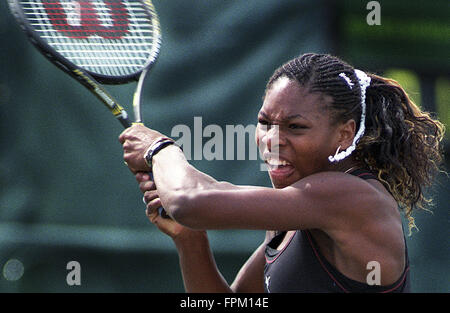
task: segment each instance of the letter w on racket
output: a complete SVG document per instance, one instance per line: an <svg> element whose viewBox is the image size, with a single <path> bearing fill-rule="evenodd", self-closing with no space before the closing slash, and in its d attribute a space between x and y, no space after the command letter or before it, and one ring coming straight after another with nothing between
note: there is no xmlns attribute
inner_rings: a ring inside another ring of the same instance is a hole
<svg viewBox="0 0 450 313"><path fill-rule="evenodd" d="M65 36L72 38L84 39L96 35L100 36L106 39L120 39L129 31L129 15L126 7L122 0L76 0L68 1L52 0L41 0L50 21L55 29L65 34Z"/></svg>

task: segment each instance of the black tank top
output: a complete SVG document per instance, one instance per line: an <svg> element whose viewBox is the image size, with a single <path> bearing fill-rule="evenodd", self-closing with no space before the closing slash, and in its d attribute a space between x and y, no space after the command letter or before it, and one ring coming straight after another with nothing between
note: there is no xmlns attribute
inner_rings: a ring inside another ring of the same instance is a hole
<svg viewBox="0 0 450 313"><path fill-rule="evenodd" d="M340 273L320 252L316 243L309 230L298 230L281 251L276 249L283 239L286 232L282 232L277 235L267 244L265 252L266 262L264 273L264 286L265 292L280 293L300 292L321 293L330 292L334 293L351 292L363 293L368 292L410 292L409 271L409 263L406 244L405 240L405 258L406 256L405 268L399 279L391 285L387 286L371 285L353 280ZM376 179L376 177L368 171L358 169L348 173L364 179Z"/></svg>

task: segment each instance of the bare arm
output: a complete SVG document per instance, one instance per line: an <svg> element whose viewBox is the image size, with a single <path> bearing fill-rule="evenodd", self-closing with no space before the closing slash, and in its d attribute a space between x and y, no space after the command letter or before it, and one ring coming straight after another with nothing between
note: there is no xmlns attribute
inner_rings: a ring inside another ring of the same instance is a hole
<svg viewBox="0 0 450 313"><path fill-rule="evenodd" d="M174 241L178 251L181 271L186 292L194 293L197 292L213 292L228 293L232 292L247 293L260 293L264 292L263 285L263 275L265 260L264 256L265 242L259 246L243 266L240 270L231 286L227 282L223 277L217 267L207 239L206 232L198 233L192 233L193 236L186 236L181 239L175 239Z"/></svg>
<svg viewBox="0 0 450 313"><path fill-rule="evenodd" d="M162 218L157 211L161 204L156 191L154 182L151 181L149 175L144 173L140 173L135 176L140 184L140 189L144 193L147 204L147 213L150 220L163 232L170 236L173 240L178 251L179 258L179 262L185 288L186 292L263 292L262 285L262 279L265 261L264 256L265 243L262 244L252 255L239 272L231 288L221 274L215 263L214 257L210 249L206 231L197 230L193 230L183 226L171 219Z"/></svg>
<svg viewBox="0 0 450 313"><path fill-rule="evenodd" d="M269 230L266 233L266 238L262 244L258 247L247 261L240 270L233 283L231 287L234 292L245 293L264 293L264 288L263 286L264 282L264 267L266 262L265 259L265 249L267 244L270 240L271 236Z"/></svg>
<svg viewBox="0 0 450 313"><path fill-rule="evenodd" d="M375 188L355 177L336 172L323 172L309 176L288 187L281 189L248 186L244 187L237 186L227 183L218 182L207 175L198 171L188 164L180 150L175 147L168 147L156 155L154 159L153 169L161 200L168 213L176 220L182 224L195 229L279 229L288 230L312 228L318 228L324 230L342 229L351 220L357 224L358 212L369 203L373 206L379 202L379 194Z"/></svg>
<svg viewBox="0 0 450 313"><path fill-rule="evenodd" d="M178 251L180 267L186 292L194 293L197 292L214 292L227 293L232 292L232 290L217 268L212 252L211 252L206 232L191 232L189 236L182 236L182 238L176 238L174 241Z"/></svg>

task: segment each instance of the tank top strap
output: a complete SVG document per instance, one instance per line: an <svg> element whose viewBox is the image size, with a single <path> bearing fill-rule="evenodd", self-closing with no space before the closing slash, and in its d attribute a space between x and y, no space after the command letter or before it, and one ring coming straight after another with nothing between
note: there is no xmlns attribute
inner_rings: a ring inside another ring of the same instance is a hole
<svg viewBox="0 0 450 313"><path fill-rule="evenodd" d="M368 170L366 169L360 168L356 168L347 173L358 177L359 177L365 180L371 179L375 179L378 180L377 176Z"/></svg>

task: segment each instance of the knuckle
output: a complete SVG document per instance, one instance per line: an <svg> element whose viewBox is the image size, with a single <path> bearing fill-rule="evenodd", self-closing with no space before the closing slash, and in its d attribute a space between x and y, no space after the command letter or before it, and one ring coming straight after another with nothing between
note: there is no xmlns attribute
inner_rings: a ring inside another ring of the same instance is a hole
<svg viewBox="0 0 450 313"><path fill-rule="evenodd" d="M152 198L154 199L150 199L147 204L147 208L152 210L156 210L157 209L161 206L161 203L159 198Z"/></svg>
<svg viewBox="0 0 450 313"><path fill-rule="evenodd" d="M124 153L123 157L124 161L129 162L132 160L132 155L129 153Z"/></svg>
<svg viewBox="0 0 450 313"><path fill-rule="evenodd" d="M156 189L156 184L155 186L154 182L150 181L147 181L145 184L145 186L146 190L151 191L155 191Z"/></svg>

